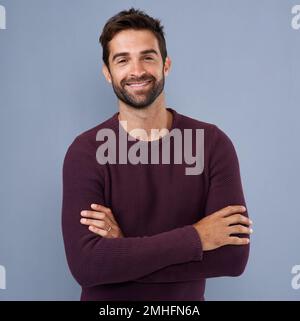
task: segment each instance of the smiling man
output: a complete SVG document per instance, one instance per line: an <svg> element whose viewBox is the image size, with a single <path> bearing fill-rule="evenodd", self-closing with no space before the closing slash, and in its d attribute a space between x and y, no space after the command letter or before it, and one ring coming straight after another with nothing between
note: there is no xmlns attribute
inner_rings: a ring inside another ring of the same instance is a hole
<svg viewBox="0 0 300 321"><path fill-rule="evenodd" d="M134 8L121 12L109 19L103 29L100 39L103 50L103 74L112 87L118 99L118 111L110 118L93 128L77 136L69 147L64 160L63 177L62 228L67 259L71 272L82 288L81 300L204 300L205 279L210 277L239 276L244 270L249 256L249 235L252 231L245 204L237 156L233 144L227 135L215 125L188 117L166 106L164 91L165 78L170 71L171 61L167 54L163 28L161 22ZM124 134L128 141L128 160L135 142L136 157L146 146L149 157L169 146L170 162L166 165L159 157L153 162L122 162L120 150L125 147L119 135ZM185 169L189 162L181 155L185 153L181 145L190 145L193 151L197 151L201 143L205 147L202 151L203 170L196 175L187 175ZM115 151L116 163L98 163L97 150L107 142L99 138L105 130L116 137ZM204 132L203 143L196 139L198 130ZM179 139L175 139L175 130L182 134ZM166 141L174 144L165 145Z"/></svg>

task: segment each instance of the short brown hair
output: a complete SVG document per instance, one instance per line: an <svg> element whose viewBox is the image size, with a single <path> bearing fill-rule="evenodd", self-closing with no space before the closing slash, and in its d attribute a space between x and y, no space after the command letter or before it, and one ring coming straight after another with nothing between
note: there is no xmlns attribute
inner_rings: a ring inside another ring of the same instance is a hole
<svg viewBox="0 0 300 321"><path fill-rule="evenodd" d="M164 64L167 55L166 43L164 35L164 28L161 24L160 20L152 18L144 12L138 9L131 8L128 10L124 10L115 15L109 19L106 23L104 27L101 35L99 39L103 49L103 53L102 57L105 64L109 69L109 43L117 33L123 30L130 29L141 30L145 29L150 31L154 34L158 41L160 51Z"/></svg>

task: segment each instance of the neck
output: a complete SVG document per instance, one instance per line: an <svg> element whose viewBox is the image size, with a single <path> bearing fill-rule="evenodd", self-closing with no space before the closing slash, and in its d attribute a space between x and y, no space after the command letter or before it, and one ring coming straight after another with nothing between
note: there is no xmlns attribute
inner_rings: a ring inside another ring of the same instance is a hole
<svg viewBox="0 0 300 321"><path fill-rule="evenodd" d="M141 109L137 109L127 105L120 101L119 102L119 116L118 114L119 121L127 121L127 132L131 132L129 134L135 138L139 138L142 140L150 141L158 138L163 135L164 131L171 128L172 120L172 113L167 110L165 106L165 99L163 93L157 97L157 98L153 103L145 108ZM158 136L151 134L151 129L157 129L163 131ZM147 135L143 135L146 131Z"/></svg>

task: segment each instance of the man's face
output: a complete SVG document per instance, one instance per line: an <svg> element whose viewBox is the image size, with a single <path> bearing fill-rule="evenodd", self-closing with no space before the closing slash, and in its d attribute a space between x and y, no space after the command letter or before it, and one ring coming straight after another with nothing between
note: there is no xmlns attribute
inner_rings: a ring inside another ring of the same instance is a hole
<svg viewBox="0 0 300 321"><path fill-rule="evenodd" d="M159 48L158 42L153 33L147 30L136 30L130 29L119 32L110 42L109 47L110 52L109 57L109 63L110 71L104 66L104 73L108 81L112 83L113 89L118 98L126 104L134 108L140 109L148 106L153 103L158 96L162 93L164 86L165 72L167 75L169 59L164 67L162 57Z"/></svg>

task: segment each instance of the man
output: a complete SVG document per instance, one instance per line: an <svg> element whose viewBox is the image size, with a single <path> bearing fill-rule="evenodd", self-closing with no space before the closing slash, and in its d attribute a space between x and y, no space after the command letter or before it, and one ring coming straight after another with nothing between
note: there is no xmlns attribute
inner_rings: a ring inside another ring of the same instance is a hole
<svg viewBox="0 0 300 321"><path fill-rule="evenodd" d="M118 99L119 111L106 121L76 137L66 153L63 169L63 191L62 224L66 255L71 272L82 288L81 300L204 300L205 279L210 277L229 276L239 276L244 270L249 256L249 235L252 231L245 204L236 152L229 137L215 125L196 120L178 113L174 109L166 107L164 92L164 81L170 70L171 61L167 54L163 28L159 21L138 10L132 9L117 14L105 24L100 39L103 49L103 72L106 79L111 84ZM124 141L119 138L124 132L128 139L126 149L129 157L135 142L141 154L148 146L147 153L154 154L152 147L156 145L158 151L164 151L164 142L169 139L172 131L176 129L182 133L187 129L193 132L191 146L194 152L199 148L195 131L204 130L203 170L199 173L191 175L186 174L187 161L175 162L179 150L178 142L173 144L171 150L178 152L172 154L170 163L120 162L102 162L106 155L99 156L99 151L111 149L103 139L102 131L107 129L116 134L118 148L111 160L120 160ZM152 129L163 130L157 135L153 135Z"/></svg>

